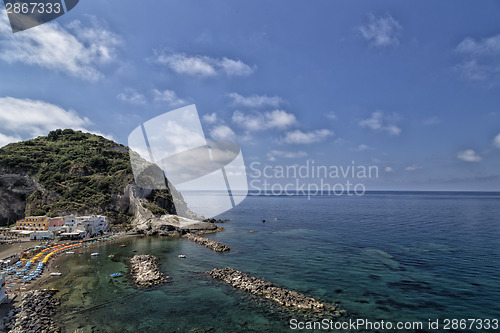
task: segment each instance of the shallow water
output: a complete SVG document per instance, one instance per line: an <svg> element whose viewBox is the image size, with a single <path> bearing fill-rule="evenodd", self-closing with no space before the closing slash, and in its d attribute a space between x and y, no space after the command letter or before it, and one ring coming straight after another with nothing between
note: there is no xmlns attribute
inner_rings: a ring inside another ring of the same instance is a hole
<svg viewBox="0 0 500 333"><path fill-rule="evenodd" d="M216 253L202 246L185 240L156 237L131 238L87 250L84 254L58 258L64 275L52 279L51 286L61 289L62 307L58 320L65 323L66 331L71 333L80 326L89 332L204 332L289 332L289 319L298 315L212 279L202 272L215 267L230 266L282 286L331 303L337 302L355 319L398 321L419 321L427 323L428 319L465 318L498 318L500 311L500 220L500 194L422 193L372 193L361 197L276 197L253 196L220 218L232 219L224 225L226 231L206 236L230 245L230 253ZM171 277L166 285L146 290L136 288L126 276L112 279L109 275L116 272L127 273L126 260L133 254L151 253L160 258L162 270ZM91 257L90 252L100 252L99 257ZM186 254L186 259L177 258L177 254ZM122 243L128 244L123 249L117 246Z"/></svg>

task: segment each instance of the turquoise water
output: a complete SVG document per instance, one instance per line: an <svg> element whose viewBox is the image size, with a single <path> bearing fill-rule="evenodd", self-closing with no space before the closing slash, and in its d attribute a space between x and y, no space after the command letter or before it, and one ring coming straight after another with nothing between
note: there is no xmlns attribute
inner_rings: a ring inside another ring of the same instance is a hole
<svg viewBox="0 0 500 333"><path fill-rule="evenodd" d="M65 323L66 331L71 332L80 327L86 332L290 332L289 323L290 318L303 318L265 300L261 300L210 278L203 272L215 267L229 266L330 303L337 303L350 314L348 318L393 321L422 321L450 318L500 318L500 194L440 193L386 193L380 192L358 197L279 197L251 196L233 210L220 217L232 220L223 225L226 231L206 236L229 245L232 250L228 253L216 253L202 246L182 239L154 238L133 238L91 249L84 253L57 259L64 276L53 279L52 285L61 289L62 307L59 320ZM110 279L109 274L117 272L127 273L126 258L141 253L153 254L160 258L162 270L170 277L170 282L160 287L140 291L125 277ZM90 252L101 252L99 257L91 257ZM178 258L178 254L185 254L187 259ZM123 249L117 246L122 243L128 244Z"/></svg>

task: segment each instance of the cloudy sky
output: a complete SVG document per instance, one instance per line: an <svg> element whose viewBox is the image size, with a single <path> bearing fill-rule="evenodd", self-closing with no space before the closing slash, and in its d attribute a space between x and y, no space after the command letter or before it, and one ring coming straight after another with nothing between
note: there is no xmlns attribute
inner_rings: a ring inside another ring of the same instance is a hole
<svg viewBox="0 0 500 333"><path fill-rule="evenodd" d="M380 171L378 179L370 181L368 189L431 190L500 190L500 3L496 1L420 1L411 3L398 1L300 1L290 0L260 1L152 1L106 0L102 1L82 1L69 13L48 24L12 34L4 9L0 13L0 145L46 134L54 128L75 128L100 134L125 144L131 131L145 121L181 106L196 104L206 136L218 140L230 140L240 143L247 165L257 161L263 165L299 165L314 160L316 165L377 165Z"/></svg>

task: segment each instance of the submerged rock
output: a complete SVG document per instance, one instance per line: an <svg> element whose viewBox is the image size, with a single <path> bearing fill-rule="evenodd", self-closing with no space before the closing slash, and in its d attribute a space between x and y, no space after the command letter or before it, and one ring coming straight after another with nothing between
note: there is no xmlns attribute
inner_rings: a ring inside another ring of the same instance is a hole
<svg viewBox="0 0 500 333"><path fill-rule="evenodd" d="M199 236L190 233L186 233L183 237L187 239L197 243L201 245L203 245L215 251L220 252L225 252L230 250L231 249L227 246L223 244L207 238Z"/></svg>
<svg viewBox="0 0 500 333"><path fill-rule="evenodd" d="M339 310L336 306L324 303L317 300L294 291L289 290L275 286L273 283L256 278L234 269L227 267L225 268L215 268L207 273L212 277L221 280L237 288L255 295L261 296L271 300L281 305L300 310L305 310L313 312L328 312L338 317L344 314L344 310Z"/></svg>
<svg viewBox="0 0 500 333"><path fill-rule="evenodd" d="M130 259L131 265L131 271L134 281L137 285L144 286L148 286L157 285L166 282L168 277L163 274L160 270L158 264L158 260L155 256L149 255L136 255Z"/></svg>

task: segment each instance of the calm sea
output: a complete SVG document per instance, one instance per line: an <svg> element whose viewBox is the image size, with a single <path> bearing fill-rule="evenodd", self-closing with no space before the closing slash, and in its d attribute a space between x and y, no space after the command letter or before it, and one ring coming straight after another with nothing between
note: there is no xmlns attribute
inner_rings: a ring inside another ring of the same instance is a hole
<svg viewBox="0 0 500 333"><path fill-rule="evenodd" d="M132 238L58 259L63 276L54 279L51 285L61 289L62 305L58 320L64 323L67 333L81 327L87 332L291 332L289 321L294 318L305 320L302 316L213 280L202 272L215 268L229 266L270 281L276 284L331 303L337 303L350 314L348 318L391 322L406 321L423 322L424 329L419 332L437 332L426 329L428 320L482 318L500 318L500 193L372 192L360 197L341 196L291 197L249 196L242 204L220 217L230 219L224 226L225 231L207 236L230 246L230 253L219 254L187 240L156 237ZM110 279L109 274L117 272L127 273L126 259L135 254L154 254L160 258L162 269L170 278L170 282L160 287L138 291L127 277ZM91 257L90 252L101 252L99 257ZM178 254L185 254L187 258L178 258ZM117 247L124 242L128 247ZM464 329L459 332L477 331Z"/></svg>

